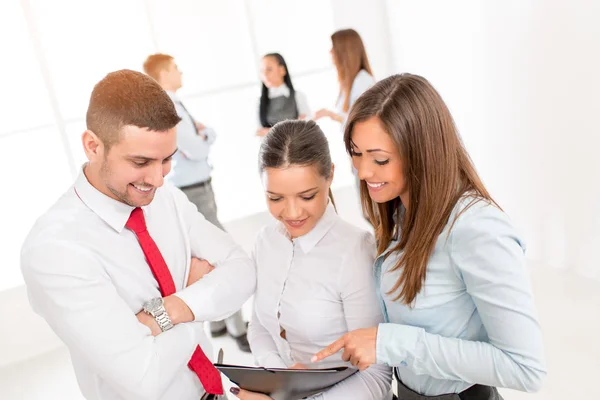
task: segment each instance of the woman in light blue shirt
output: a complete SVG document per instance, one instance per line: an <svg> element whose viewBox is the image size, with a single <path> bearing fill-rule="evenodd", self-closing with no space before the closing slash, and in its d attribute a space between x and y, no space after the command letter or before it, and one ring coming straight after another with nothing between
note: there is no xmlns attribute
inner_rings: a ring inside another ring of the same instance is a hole
<svg viewBox="0 0 600 400"><path fill-rule="evenodd" d="M361 181L361 196L364 209L375 228L378 250L374 274L386 322L372 328L357 330L345 335L312 358L316 362L344 348L343 358L362 369L375 363L394 367L401 399L463 399L501 399L495 387L504 387L523 391L538 391L546 373L540 332L524 255L525 246L509 219L484 187L460 138L448 109L436 90L422 77L404 74L390 77L376 84L357 100L350 113L345 132L345 142Z"/></svg>

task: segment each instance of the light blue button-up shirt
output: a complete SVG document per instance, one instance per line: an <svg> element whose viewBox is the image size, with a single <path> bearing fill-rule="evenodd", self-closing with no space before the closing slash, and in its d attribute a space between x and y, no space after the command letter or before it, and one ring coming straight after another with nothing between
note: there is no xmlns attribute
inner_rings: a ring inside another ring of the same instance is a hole
<svg viewBox="0 0 600 400"><path fill-rule="evenodd" d="M537 391L546 373L540 327L538 323L524 253L525 247L506 215L496 207L484 201L475 203L460 215L452 226L455 217L469 202L463 199L455 208L436 244L427 266L426 280L412 307L393 300L397 293L388 294L399 277L400 271L389 272L400 256L398 252L376 260L374 273L386 323L379 325L377 341L377 362L396 367L396 372L403 383L414 391L431 396L449 393L459 393L474 384L504 387L525 391Z"/></svg>
<svg viewBox="0 0 600 400"><path fill-rule="evenodd" d="M212 168L208 160L210 147L214 142L216 138L216 134L212 128L206 128L200 132L206 139L196 133L195 122L193 118L184 107L180 100L174 92L166 91L174 103L177 113L182 120L177 126L177 141L178 151L173 157L172 169L167 179L172 182L175 186L180 187L191 185L206 181L210 178Z"/></svg>

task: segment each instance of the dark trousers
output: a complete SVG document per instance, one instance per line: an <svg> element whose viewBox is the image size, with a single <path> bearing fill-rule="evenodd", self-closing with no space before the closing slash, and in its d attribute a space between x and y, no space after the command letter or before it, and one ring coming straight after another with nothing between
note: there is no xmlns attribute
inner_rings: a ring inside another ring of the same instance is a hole
<svg viewBox="0 0 600 400"><path fill-rule="evenodd" d="M480 385L475 385L460 393L444 394L436 396L428 396L422 395L406 387L400 380L396 379L398 400L479 400L502 400L502 398L495 387Z"/></svg>

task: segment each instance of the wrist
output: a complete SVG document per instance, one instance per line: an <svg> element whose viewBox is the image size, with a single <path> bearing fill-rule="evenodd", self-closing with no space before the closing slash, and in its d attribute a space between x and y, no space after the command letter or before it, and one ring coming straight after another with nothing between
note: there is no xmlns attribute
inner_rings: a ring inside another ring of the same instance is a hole
<svg viewBox="0 0 600 400"><path fill-rule="evenodd" d="M150 300L146 302L143 306L143 311L147 314L153 317L162 332L169 330L174 326L169 315L164 306L164 302L162 298L158 297Z"/></svg>
<svg viewBox="0 0 600 400"><path fill-rule="evenodd" d="M164 306L167 312L171 318L173 325L187 322L191 322L195 320L194 314L186 303L176 295L172 295L164 298Z"/></svg>

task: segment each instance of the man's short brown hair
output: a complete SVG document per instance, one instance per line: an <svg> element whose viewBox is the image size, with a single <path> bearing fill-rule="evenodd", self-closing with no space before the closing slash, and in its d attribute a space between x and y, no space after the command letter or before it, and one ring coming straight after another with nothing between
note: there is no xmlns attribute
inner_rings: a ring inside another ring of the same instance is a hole
<svg viewBox="0 0 600 400"><path fill-rule="evenodd" d="M144 72L151 77L158 81L161 71L168 69L169 65L174 59L172 56L164 54L159 53L148 56L144 63L143 68Z"/></svg>
<svg viewBox="0 0 600 400"><path fill-rule="evenodd" d="M159 132L168 130L176 126L181 120L171 99L155 80L142 73L131 70L119 70L109 74L96 84L92 92L86 116L87 128L96 134L102 141L108 149L119 140L121 131L124 126L131 125Z"/></svg>

